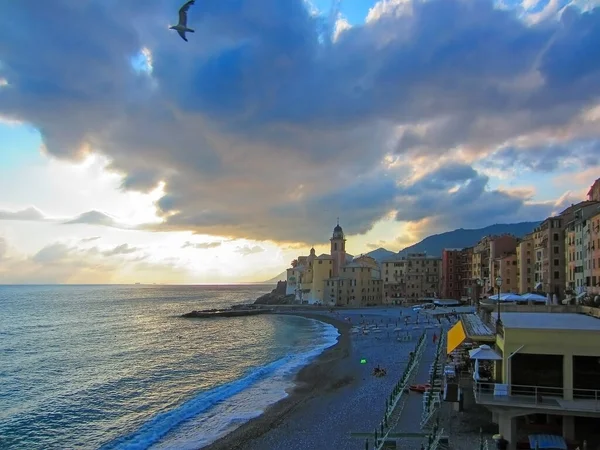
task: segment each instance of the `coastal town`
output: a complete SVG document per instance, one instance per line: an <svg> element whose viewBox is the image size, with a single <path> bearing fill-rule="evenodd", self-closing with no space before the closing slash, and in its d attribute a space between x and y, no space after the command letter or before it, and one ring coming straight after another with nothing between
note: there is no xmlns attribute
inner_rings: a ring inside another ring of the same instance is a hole
<svg viewBox="0 0 600 450"><path fill-rule="evenodd" d="M506 299L519 300L519 296L534 293L545 298L549 295L554 303L565 302L597 301L600 294L600 177L592 185L585 200L570 206L555 216L547 218L528 234L520 237L506 234L485 236L471 247L443 249L442 254L410 253L378 261L367 255L353 256L346 252L346 237L339 223L334 227L330 242L330 253L317 255L313 247L308 256L298 256L287 271L286 295L293 295L295 303L335 306L369 306L421 301L425 299L446 299L465 300L472 297L486 297L499 294Z"/></svg>
<svg viewBox="0 0 600 450"><path fill-rule="evenodd" d="M330 253L318 255L312 248L308 256L299 256L287 271L287 281L279 284L288 303L275 306L275 314L301 315L334 324L342 334L336 346L304 372L304 378L315 369L314 394L286 423L286 434L305 428L316 430L292 448L318 448L320 442L328 442L334 448L359 448L360 437L366 449L402 448L420 450L548 449L589 450L600 448L600 363L600 190L600 178L592 184L586 199L545 220L524 236L500 235L486 236L470 248L445 248L441 255L411 253L378 261L367 255L355 257L346 252L346 237L339 222L332 231ZM244 439L257 434L256 427L271 428L277 409L250 424L213 448L229 448L233 439L243 439L242 449L273 448L270 439L282 439L283 429L275 428L258 438ZM344 391L345 384L368 396L357 410L354 394L326 397L324 392ZM380 409L375 402L386 402Z"/></svg>

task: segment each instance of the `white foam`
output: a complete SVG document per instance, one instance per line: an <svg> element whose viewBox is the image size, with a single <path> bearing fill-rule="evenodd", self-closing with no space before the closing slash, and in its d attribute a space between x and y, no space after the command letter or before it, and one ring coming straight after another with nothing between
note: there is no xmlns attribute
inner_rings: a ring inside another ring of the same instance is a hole
<svg viewBox="0 0 600 450"><path fill-rule="evenodd" d="M255 369L243 378L200 394L175 409L158 415L133 434L120 439L103 448L130 450L144 449L161 450L195 450L211 443L252 419L261 415L267 407L285 398L289 389L293 386L293 375L328 348L336 344L339 333L336 327L313 319L308 319L322 329L315 348L298 354L291 354L265 366Z"/></svg>

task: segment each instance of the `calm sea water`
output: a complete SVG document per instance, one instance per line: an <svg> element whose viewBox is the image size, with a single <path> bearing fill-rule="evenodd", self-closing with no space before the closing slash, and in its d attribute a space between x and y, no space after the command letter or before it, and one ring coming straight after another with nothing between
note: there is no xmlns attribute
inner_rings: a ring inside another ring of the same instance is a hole
<svg viewBox="0 0 600 450"><path fill-rule="evenodd" d="M220 307L247 302L270 290L272 286L0 286L0 448L6 449L195 449L207 444L260 413L270 404L284 397L294 372L336 341L337 331L329 325L301 318L273 316L220 319L183 319L177 316L190 310Z"/></svg>

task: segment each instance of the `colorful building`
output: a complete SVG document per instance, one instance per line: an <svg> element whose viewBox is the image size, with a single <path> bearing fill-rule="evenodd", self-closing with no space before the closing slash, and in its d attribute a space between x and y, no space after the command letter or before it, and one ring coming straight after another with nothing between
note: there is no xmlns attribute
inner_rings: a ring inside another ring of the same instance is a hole
<svg viewBox="0 0 600 450"><path fill-rule="evenodd" d="M517 266L517 290L519 294L524 294L535 290L534 276L535 270L535 260L533 248L534 244L533 238L533 234L527 234L524 238L519 240L516 248Z"/></svg>
<svg viewBox="0 0 600 450"><path fill-rule="evenodd" d="M590 218L590 244L589 253L591 261L591 285L588 292L595 295L600 294L600 212Z"/></svg>
<svg viewBox="0 0 600 450"><path fill-rule="evenodd" d="M495 286L495 277L492 276L494 261L504 255L516 252L517 240L515 236L506 234L497 236L487 236L482 239L474 246L472 260L472 267L473 281L481 279L483 292L490 294L494 292ZM514 277L516 281L516 274Z"/></svg>
<svg viewBox="0 0 600 450"><path fill-rule="evenodd" d="M311 248L309 256L300 256L287 271L287 289L286 293L295 295L296 302L300 303L349 306L361 306L381 304L383 299L383 283L381 279L379 268L375 260L367 256L354 257L346 252L346 239L342 228L338 223L334 229L330 242L330 254L323 254L316 256L315 249Z"/></svg>
<svg viewBox="0 0 600 450"><path fill-rule="evenodd" d="M394 259L386 260L381 263L382 271L381 276L384 281L385 298L387 302L393 302L395 298L412 299L416 301L423 298L429 298L438 297L440 293L442 276L442 260L440 257L430 256L424 253L410 253L405 256Z"/></svg>
<svg viewBox="0 0 600 450"><path fill-rule="evenodd" d="M519 288L518 283L518 277L519 273L518 269L517 256L516 252L503 255L495 259L492 266L491 279L495 280L499 275L502 279L501 293L518 293Z"/></svg>
<svg viewBox="0 0 600 450"><path fill-rule="evenodd" d="M588 289L592 287L592 276L593 268L592 261L594 253L591 247L593 226L591 222L591 218L597 215L600 210L600 206L594 202L574 211L569 222L565 226L564 236L565 280L565 289L576 294L587 293Z"/></svg>
<svg viewBox="0 0 600 450"><path fill-rule="evenodd" d="M444 249L442 253L442 265L441 269L442 273L441 280L441 297L443 298L460 300L462 296L461 285L462 274L461 271L461 258L463 253L461 249Z"/></svg>

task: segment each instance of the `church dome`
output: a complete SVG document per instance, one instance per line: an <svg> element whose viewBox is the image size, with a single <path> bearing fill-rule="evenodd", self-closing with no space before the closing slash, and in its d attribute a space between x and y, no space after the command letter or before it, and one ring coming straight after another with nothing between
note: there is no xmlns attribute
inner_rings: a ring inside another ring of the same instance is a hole
<svg viewBox="0 0 600 450"><path fill-rule="evenodd" d="M334 229L333 232L333 239L344 239L344 235L342 227L338 223Z"/></svg>

